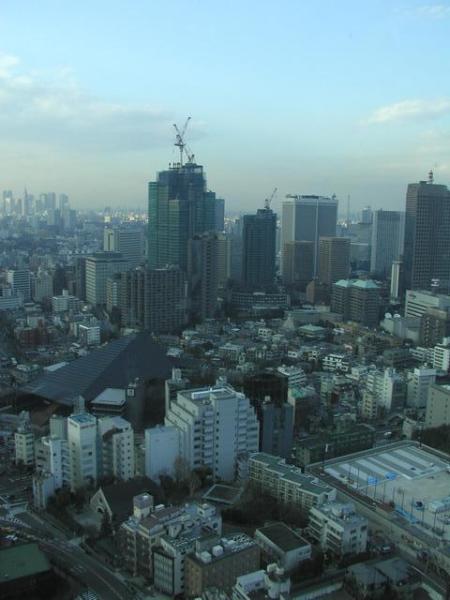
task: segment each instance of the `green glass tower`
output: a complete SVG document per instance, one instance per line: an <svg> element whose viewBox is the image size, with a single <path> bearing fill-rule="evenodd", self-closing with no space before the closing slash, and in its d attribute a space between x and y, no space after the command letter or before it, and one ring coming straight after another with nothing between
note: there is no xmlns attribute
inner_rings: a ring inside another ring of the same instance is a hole
<svg viewBox="0 0 450 600"><path fill-rule="evenodd" d="M185 272L187 269L188 242L194 235L216 230L216 222L217 200L214 192L206 191L206 180L203 167L192 162L184 164L176 163L158 174L157 180L149 183L148 226L148 264L150 268L160 268L170 265L176 265Z"/></svg>

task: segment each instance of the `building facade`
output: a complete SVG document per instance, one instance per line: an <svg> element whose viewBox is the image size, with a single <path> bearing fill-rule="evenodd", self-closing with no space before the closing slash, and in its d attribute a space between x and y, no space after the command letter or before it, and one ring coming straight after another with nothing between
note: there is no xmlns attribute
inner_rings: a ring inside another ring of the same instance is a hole
<svg viewBox="0 0 450 600"><path fill-rule="evenodd" d="M391 270L392 263L398 260L403 253L405 218L405 214L399 211L381 210L374 211L372 230L371 257L370 272L378 277L387 278Z"/></svg>
<svg viewBox="0 0 450 600"><path fill-rule="evenodd" d="M269 208L259 209L255 215L245 215L243 221L243 249L242 282L245 287L250 290L263 290L273 286L275 279L276 257L276 214Z"/></svg>

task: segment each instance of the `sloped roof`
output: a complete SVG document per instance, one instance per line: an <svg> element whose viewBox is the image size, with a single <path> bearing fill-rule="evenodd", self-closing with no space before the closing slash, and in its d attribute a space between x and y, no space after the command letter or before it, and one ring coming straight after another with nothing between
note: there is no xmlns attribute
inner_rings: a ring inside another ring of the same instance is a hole
<svg viewBox="0 0 450 600"><path fill-rule="evenodd" d="M161 497L161 490L154 481L146 477L138 477L125 482L120 482L102 487L103 493L112 513L118 518L124 520L133 513L133 498L138 495L144 493L148 493L153 496L155 500L156 505Z"/></svg>
<svg viewBox="0 0 450 600"><path fill-rule="evenodd" d="M35 380L21 388L21 393L33 395L62 404L69 406L73 405L74 399L80 395L89 402L96 397L106 388L125 388L129 382L137 377L144 379L166 379L170 377L171 369L175 364L173 359L167 357L163 348L153 340L151 334L143 332L122 337L100 348L81 358L75 360L56 371L43 374Z"/></svg>

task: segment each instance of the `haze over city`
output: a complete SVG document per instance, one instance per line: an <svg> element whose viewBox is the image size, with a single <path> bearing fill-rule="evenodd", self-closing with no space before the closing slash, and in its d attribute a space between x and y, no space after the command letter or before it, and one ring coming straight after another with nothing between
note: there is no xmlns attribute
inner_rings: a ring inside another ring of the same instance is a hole
<svg viewBox="0 0 450 600"><path fill-rule="evenodd" d="M135 3L105 2L74 4L45 0L39 3L4 0L0 9L0 149L3 187L21 193L25 185L33 190L65 189L76 208L111 206L146 206L147 182L176 158L172 122L183 123L187 115L192 115L187 138L198 163L205 166L209 186L225 199L228 211L255 210L277 185L279 193L272 206L278 210L285 193L338 195L342 211L350 194L352 211L369 204L382 208L402 209L407 182L423 179L433 167L436 183L449 183L450 90L444 67L449 61L450 4L414 2L260 2L226 2L211 8L208 2Z"/></svg>

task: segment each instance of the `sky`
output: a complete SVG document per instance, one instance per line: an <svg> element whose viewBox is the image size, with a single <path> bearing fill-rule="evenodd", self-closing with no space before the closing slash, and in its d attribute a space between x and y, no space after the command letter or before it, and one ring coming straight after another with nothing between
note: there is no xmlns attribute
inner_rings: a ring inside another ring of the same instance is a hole
<svg viewBox="0 0 450 600"><path fill-rule="evenodd" d="M425 178L432 167L436 182L450 184L450 0L426 3L413 0L239 0L205 1L119 0L0 0L0 189L13 189L19 196L25 186L34 193L47 191L68 192L75 207L146 206L147 182L176 159L173 123L181 124L191 115L187 138L198 163L205 166L209 188L225 199L228 211L250 211L260 207L275 187L279 188L272 206L278 210L286 193L337 195L344 211L349 194L352 211L365 207L403 209L407 183Z"/></svg>

